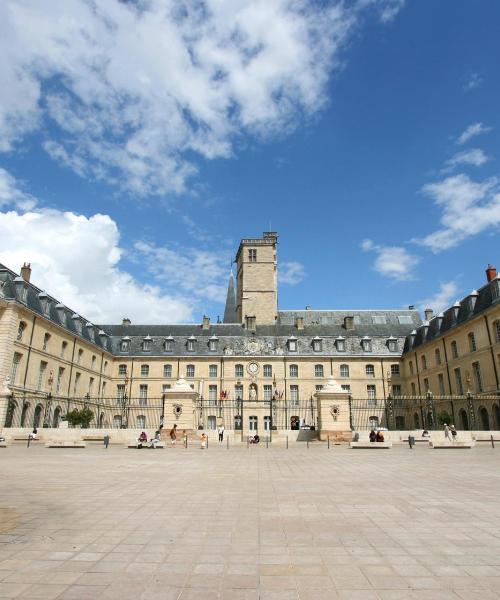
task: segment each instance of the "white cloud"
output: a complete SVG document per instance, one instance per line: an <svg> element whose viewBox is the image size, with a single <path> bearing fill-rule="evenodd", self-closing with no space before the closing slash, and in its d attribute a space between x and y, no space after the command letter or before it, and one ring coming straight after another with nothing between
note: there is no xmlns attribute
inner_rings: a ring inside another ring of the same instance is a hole
<svg viewBox="0 0 500 600"><path fill-rule="evenodd" d="M372 251L377 254L374 265L374 270L382 275L399 281L410 280L414 278L413 271L420 261L419 257L408 252L405 248L397 246L382 246L374 244L372 240L366 239L360 244L363 251Z"/></svg>
<svg viewBox="0 0 500 600"><path fill-rule="evenodd" d="M481 84L483 83L483 79L477 72L473 72L468 75L468 76L464 83L464 90L466 91L470 91L476 88Z"/></svg>
<svg viewBox="0 0 500 600"><path fill-rule="evenodd" d="M436 315L449 307L453 303L458 291L458 287L455 281L440 283L440 289L432 296L426 299L419 301L418 305L422 311L430 307Z"/></svg>
<svg viewBox="0 0 500 600"><path fill-rule="evenodd" d="M459 165L464 165L480 166L487 162L489 159L482 149L476 148L471 149L462 151L455 154L452 158L447 161L447 166L451 169Z"/></svg>
<svg viewBox="0 0 500 600"><path fill-rule="evenodd" d="M477 122L470 125L463 131L457 139L457 145L463 145L472 138L478 135L484 134L490 132L492 129L492 127L483 125L481 122Z"/></svg>
<svg viewBox="0 0 500 600"><path fill-rule="evenodd" d="M138 258L147 268L157 282L177 290L184 295L189 295L195 302L206 299L217 302L225 301L227 289L230 255L220 252L212 252L207 250L189 249L175 250L171 248L141 241L135 244L135 249L138 253Z"/></svg>
<svg viewBox="0 0 500 600"><path fill-rule="evenodd" d="M0 167L0 207L9 207L7 206L18 208L21 210L31 210L36 204L36 200L29 194L21 190L14 177L4 169Z"/></svg>
<svg viewBox="0 0 500 600"><path fill-rule="evenodd" d="M101 179L126 187L139 195L184 191L188 179L196 172L193 157L213 158L231 156L235 138L248 134L265 138L294 129L302 119L322 108L327 101L326 86L329 74L341 64L340 53L364 6L375 5L383 21L392 20L403 4L402 0L359 0L350 8L338 1L327 5L309 0L145 0L140 2L59 0L41 3L37 0L5 0L0 5L0 150L9 150L28 133L43 128L45 150L54 158L83 176Z"/></svg>
<svg viewBox="0 0 500 600"><path fill-rule="evenodd" d="M500 227L500 199L499 182L497 178L493 177L478 183L473 181L466 174L459 174L431 184L423 186L423 192L432 199L442 212L440 218L441 228L422 239L413 240L428 247L435 253L454 247L467 238L480 233L489 229L494 229Z"/></svg>
<svg viewBox="0 0 500 600"><path fill-rule="evenodd" d="M289 285L296 285L303 281L306 276L306 272L303 264L299 262L295 261L290 261L288 262L283 262L279 265L278 276L279 283Z"/></svg>
<svg viewBox="0 0 500 600"><path fill-rule="evenodd" d="M97 214L90 217L52 210L22 213L14 212L0 213L0 227L2 231L0 262L16 271L24 261L30 262L33 270L32 282L86 318L96 323L119 323L122 317L128 316L135 322L157 323L166 322L185 322L192 319L192 308L194 303L177 291L166 293L157 285L143 284L134 279L130 274L120 269L119 264L122 253L117 225L109 216Z"/></svg>

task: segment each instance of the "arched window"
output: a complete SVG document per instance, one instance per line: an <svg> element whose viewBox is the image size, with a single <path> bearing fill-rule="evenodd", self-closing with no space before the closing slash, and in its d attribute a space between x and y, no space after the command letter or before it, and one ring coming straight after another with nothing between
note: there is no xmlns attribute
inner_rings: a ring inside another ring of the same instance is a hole
<svg viewBox="0 0 500 600"><path fill-rule="evenodd" d="M33 427L36 428L40 427L41 421L41 417L43 408L41 404L38 404L35 409L33 420Z"/></svg>
<svg viewBox="0 0 500 600"><path fill-rule="evenodd" d="M236 378L240 378L243 377L244 373L244 368L242 364L236 364L235 367L235 376Z"/></svg>
<svg viewBox="0 0 500 600"><path fill-rule="evenodd" d="M17 341L22 341L25 329L26 329L26 324L24 321L20 321L18 326Z"/></svg>
<svg viewBox="0 0 500 600"><path fill-rule="evenodd" d="M374 377L375 375L375 369L373 364L367 364L365 368L366 376L369 377Z"/></svg>
<svg viewBox="0 0 500 600"><path fill-rule="evenodd" d="M20 426L23 427L25 426L26 418L30 408L30 404L28 403L24 403L22 410L21 418L20 422Z"/></svg>
<svg viewBox="0 0 500 600"><path fill-rule="evenodd" d="M165 364L163 370L163 377L166 378L171 378L172 376L172 365L170 364Z"/></svg>
<svg viewBox="0 0 500 600"><path fill-rule="evenodd" d="M468 335L469 351L471 352L475 352L477 348L476 343L475 336L473 332L470 332Z"/></svg>
<svg viewBox="0 0 500 600"><path fill-rule="evenodd" d="M195 376L195 366L191 364L190 364L186 366L186 377L191 378Z"/></svg>
<svg viewBox="0 0 500 600"><path fill-rule="evenodd" d="M437 348L435 350L435 363L436 365L440 365L441 363L441 355L440 350L441 349Z"/></svg>
<svg viewBox="0 0 500 600"><path fill-rule="evenodd" d="M265 364L263 367L263 376L266 377L272 377L273 373L272 372L272 365L268 364Z"/></svg>
<svg viewBox="0 0 500 600"><path fill-rule="evenodd" d="M54 410L52 426L54 428L58 428L60 423L61 417L61 407L57 406L55 410Z"/></svg>
<svg viewBox="0 0 500 600"><path fill-rule="evenodd" d="M318 364L314 366L315 377L324 377L324 369L323 365L319 364Z"/></svg>
<svg viewBox="0 0 500 600"><path fill-rule="evenodd" d="M340 376L343 377L349 377L349 365L345 364L341 364L340 367Z"/></svg>
<svg viewBox="0 0 500 600"><path fill-rule="evenodd" d="M289 376L294 378L298 377L298 365L294 364L291 364L289 367Z"/></svg>

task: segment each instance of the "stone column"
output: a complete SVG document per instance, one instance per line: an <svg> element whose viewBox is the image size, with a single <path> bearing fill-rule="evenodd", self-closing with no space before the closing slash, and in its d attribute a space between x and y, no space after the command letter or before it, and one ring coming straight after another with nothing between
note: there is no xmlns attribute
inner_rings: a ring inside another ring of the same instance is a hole
<svg viewBox="0 0 500 600"><path fill-rule="evenodd" d="M0 387L0 432L5 425L9 404L10 398L11 400L12 392L9 386L9 380L8 377Z"/></svg>
<svg viewBox="0 0 500 600"><path fill-rule="evenodd" d="M163 431L169 431L175 423L179 432L183 430L194 430L197 428L196 413L196 402L199 398L200 394L190 387L184 378L180 378L172 387L164 392L165 401L164 408L164 416Z"/></svg>
<svg viewBox="0 0 500 600"><path fill-rule="evenodd" d="M318 426L320 439L324 440L329 437L338 441L350 441L352 438L349 393L343 391L341 387L334 379L330 379L321 391L316 392L315 397L317 399L318 417Z"/></svg>

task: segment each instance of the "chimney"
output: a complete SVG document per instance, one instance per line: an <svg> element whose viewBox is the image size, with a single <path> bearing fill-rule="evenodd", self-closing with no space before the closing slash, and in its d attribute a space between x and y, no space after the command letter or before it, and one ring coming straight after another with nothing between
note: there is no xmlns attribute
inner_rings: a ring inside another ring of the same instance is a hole
<svg viewBox="0 0 500 600"><path fill-rule="evenodd" d="M413 305L409 305L408 308L408 310L414 310L415 308L415 306Z"/></svg>
<svg viewBox="0 0 500 600"><path fill-rule="evenodd" d="M425 319L426 321L430 321L433 317L433 309L429 308L426 308L424 311Z"/></svg>
<svg viewBox="0 0 500 600"><path fill-rule="evenodd" d="M296 317L296 322L295 320L297 330L303 330L304 328L304 318L302 317Z"/></svg>
<svg viewBox="0 0 500 600"><path fill-rule="evenodd" d="M122 326L123 326L127 327L131 325L131 320L128 318L123 318L122 321Z"/></svg>
<svg viewBox="0 0 500 600"><path fill-rule="evenodd" d="M497 271L495 267L490 264L488 264L488 266L486 270L487 282L491 282L495 279L497 275Z"/></svg>
<svg viewBox="0 0 500 600"><path fill-rule="evenodd" d="M24 263L22 267L21 268L21 272L20 272L22 279L26 282L30 282L31 271L31 267L30 263ZM496 270L495 273L496 275Z"/></svg>
<svg viewBox="0 0 500 600"><path fill-rule="evenodd" d="M344 319L344 328L347 330L354 330L354 317L352 316L345 316Z"/></svg>
<svg viewBox="0 0 500 600"><path fill-rule="evenodd" d="M210 328L210 318L207 316L203 316L202 327L203 330L209 330Z"/></svg>

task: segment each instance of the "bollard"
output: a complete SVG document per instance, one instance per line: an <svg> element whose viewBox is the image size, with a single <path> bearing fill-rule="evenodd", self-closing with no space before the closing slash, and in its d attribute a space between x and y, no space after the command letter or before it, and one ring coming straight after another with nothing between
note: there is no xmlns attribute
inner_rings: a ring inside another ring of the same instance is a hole
<svg viewBox="0 0 500 600"><path fill-rule="evenodd" d="M29 449L31 440L32 439L31 434L28 434L27 446Z"/></svg>
<svg viewBox="0 0 500 600"><path fill-rule="evenodd" d="M307 440L307 449L309 449L309 440Z"/></svg>
<svg viewBox="0 0 500 600"><path fill-rule="evenodd" d="M492 434L491 433L490 439L491 437L491 442L492 448L495 448L494 442L494 438Z"/></svg>
<svg viewBox="0 0 500 600"><path fill-rule="evenodd" d="M288 449L288 434L286 437L286 449Z"/></svg>
<svg viewBox="0 0 500 600"><path fill-rule="evenodd" d="M266 439L266 448L270 447L268 446L269 442L269 436L267 436Z"/></svg>
<svg viewBox="0 0 500 600"><path fill-rule="evenodd" d="M415 440L413 436L409 435L408 437L408 441L410 449L413 449L413 446L415 442Z"/></svg>
<svg viewBox="0 0 500 600"><path fill-rule="evenodd" d="M327 440L327 446L329 450L330 448L330 438L328 435Z"/></svg>

